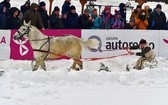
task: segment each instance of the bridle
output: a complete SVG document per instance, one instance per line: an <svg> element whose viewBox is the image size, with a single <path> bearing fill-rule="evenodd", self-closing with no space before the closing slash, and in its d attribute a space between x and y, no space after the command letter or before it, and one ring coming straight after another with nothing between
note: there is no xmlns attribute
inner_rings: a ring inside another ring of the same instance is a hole
<svg viewBox="0 0 168 105"><path fill-rule="evenodd" d="M20 39L22 39L24 35L29 34L30 30L30 27L25 25L23 25L27 27L26 31L23 33L22 33L18 30L17 32L20 37Z"/></svg>

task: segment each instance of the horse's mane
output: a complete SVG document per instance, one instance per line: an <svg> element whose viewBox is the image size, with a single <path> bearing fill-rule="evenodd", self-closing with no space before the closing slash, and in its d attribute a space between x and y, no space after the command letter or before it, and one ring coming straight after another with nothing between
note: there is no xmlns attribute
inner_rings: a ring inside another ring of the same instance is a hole
<svg viewBox="0 0 168 105"><path fill-rule="evenodd" d="M48 37L45 35L39 30L34 26L31 25L30 27L30 31L29 36L30 34L30 39L42 39Z"/></svg>

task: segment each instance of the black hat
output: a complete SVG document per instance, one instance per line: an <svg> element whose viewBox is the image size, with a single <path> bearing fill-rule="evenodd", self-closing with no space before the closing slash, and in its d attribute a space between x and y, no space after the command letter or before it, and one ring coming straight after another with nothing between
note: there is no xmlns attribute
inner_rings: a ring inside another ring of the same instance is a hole
<svg viewBox="0 0 168 105"><path fill-rule="evenodd" d="M137 8L140 8L141 10L141 5L137 5L136 9Z"/></svg>
<svg viewBox="0 0 168 105"><path fill-rule="evenodd" d="M60 11L59 7L57 5L54 9L54 11Z"/></svg>
<svg viewBox="0 0 168 105"><path fill-rule="evenodd" d="M71 5L70 8L70 10L76 10L75 6L73 5Z"/></svg>
<svg viewBox="0 0 168 105"><path fill-rule="evenodd" d="M162 9L162 6L159 4L157 4L156 8L158 8Z"/></svg>
<svg viewBox="0 0 168 105"><path fill-rule="evenodd" d="M39 4L39 8L40 7L46 6L46 3L44 2L40 2Z"/></svg>
<svg viewBox="0 0 168 105"><path fill-rule="evenodd" d="M146 44L147 43L145 39L141 39L139 43L140 44Z"/></svg>

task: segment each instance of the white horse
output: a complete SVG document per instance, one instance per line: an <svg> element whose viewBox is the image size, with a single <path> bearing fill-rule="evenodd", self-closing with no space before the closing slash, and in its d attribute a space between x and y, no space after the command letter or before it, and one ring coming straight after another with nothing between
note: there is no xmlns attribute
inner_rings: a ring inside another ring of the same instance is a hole
<svg viewBox="0 0 168 105"><path fill-rule="evenodd" d="M33 71L37 70L39 67L40 65L42 69L46 70L46 68L44 60L49 58L50 59L54 59L63 56L67 56L73 58L74 61L71 67L71 69L78 70L83 69L83 64L81 60L80 59L82 48L83 46L92 48L96 48L99 44L99 41L95 39L89 39L86 41L82 40L82 39L75 36L69 35L57 37L49 37L40 32L37 28L31 25L31 22L27 23L24 20L24 25L22 25L14 35L14 40L18 40L25 36L28 37L29 40L32 47L34 51L34 56L35 64L33 65L32 66Z"/></svg>

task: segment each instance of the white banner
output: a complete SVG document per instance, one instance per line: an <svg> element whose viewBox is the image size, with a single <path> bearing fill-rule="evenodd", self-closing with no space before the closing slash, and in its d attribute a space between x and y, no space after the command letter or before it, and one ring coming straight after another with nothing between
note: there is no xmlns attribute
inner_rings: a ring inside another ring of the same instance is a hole
<svg viewBox="0 0 168 105"><path fill-rule="evenodd" d="M10 42L11 34L11 30L0 30L0 60L5 59L10 59Z"/></svg>
<svg viewBox="0 0 168 105"><path fill-rule="evenodd" d="M168 31L160 31L160 35L159 42L160 46L159 44L159 56L162 57L168 58Z"/></svg>
<svg viewBox="0 0 168 105"><path fill-rule="evenodd" d="M10 45L11 31L12 30L0 30L0 46L9 46Z"/></svg>
<svg viewBox="0 0 168 105"><path fill-rule="evenodd" d="M156 53L157 56L158 54L158 47L159 31L153 31L155 30L150 31L134 30L82 30L82 38L87 39L92 39L94 38L100 41L99 47L97 49L93 49L85 50L85 48L82 52L82 58L103 58L115 56L119 56L128 53L127 51L123 49L123 48L135 45L139 43L140 39L146 39L149 44L154 50Z"/></svg>

